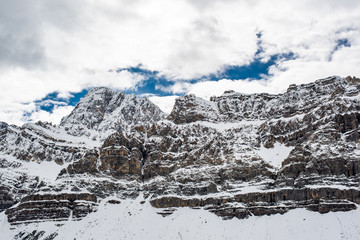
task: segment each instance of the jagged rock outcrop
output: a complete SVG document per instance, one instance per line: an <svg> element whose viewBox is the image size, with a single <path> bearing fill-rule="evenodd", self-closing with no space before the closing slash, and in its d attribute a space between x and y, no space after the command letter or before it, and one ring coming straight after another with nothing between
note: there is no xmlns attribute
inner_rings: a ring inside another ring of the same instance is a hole
<svg viewBox="0 0 360 240"><path fill-rule="evenodd" d="M331 211L347 211L356 209L355 203L360 204L360 190L356 189L342 190L334 188L322 188L314 189L304 188L302 189L282 189L274 191L258 192L254 192L242 194L238 194L231 197L223 197L187 198L173 197L175 196L166 197L162 197L151 200L151 204L155 207L161 208L186 207L203 207L227 219L235 217L240 218L245 218L252 215L258 216L265 215L269 215L277 213L284 213L291 209L302 207L313 211L317 211L321 213L325 213Z"/></svg>
<svg viewBox="0 0 360 240"><path fill-rule="evenodd" d="M203 120L212 121L219 121L219 112L215 102L208 101L202 100L204 99L199 98L192 94L183 97L177 98L173 109L168 118L170 120L177 124L185 123L189 123Z"/></svg>
<svg viewBox="0 0 360 240"><path fill-rule="evenodd" d="M94 135L92 130L103 133L103 137L107 137L109 132L118 131L126 131L129 125L152 123L165 118L165 114L154 104L146 98L138 98L134 95L127 95L121 92L117 92L107 88L102 87L98 87L90 90L70 114L62 119L60 123L60 127L64 128L68 133L76 136L85 135L97 138L96 134Z"/></svg>
<svg viewBox="0 0 360 240"><path fill-rule="evenodd" d="M143 150L143 143L139 140L135 138L128 139L120 133L116 133L111 135L105 140L103 145L100 151L100 159L101 163L100 168L101 171L108 171L111 176L115 177L120 178L127 175L134 176L139 179L141 179L142 169L143 162L144 162L142 150Z"/></svg>
<svg viewBox="0 0 360 240"><path fill-rule="evenodd" d="M97 200L97 195L85 193L73 194L64 193L60 194L28 195L21 200L20 204L13 208L6 210L6 214L8 215L8 222L16 224L30 222L55 220L59 221L64 220L80 220L88 214L96 210Z"/></svg>
<svg viewBox="0 0 360 240"><path fill-rule="evenodd" d="M220 97L212 97L209 101L190 95L178 98L170 115L166 116L161 110L145 98L139 98L105 88L93 88L80 102L69 116L65 117L57 127L45 123L29 124L19 127L0 123L0 211L5 210L11 224L17 224L25 221L60 220L72 218L78 219L96 210L97 202L111 196L113 203L122 202L115 199L134 198L142 194L157 208L161 208L164 216L171 214L178 207L204 208L226 219L235 217L242 218L286 212L295 208L304 208L322 213L333 211L348 211L356 208L360 201L360 145L359 141L360 105L360 79L352 77L330 77L307 84L291 85L284 94L245 94L227 91ZM53 164L42 172L31 172L35 167ZM52 175L47 177L48 169L59 169ZM40 200L40 196L48 197Z"/></svg>

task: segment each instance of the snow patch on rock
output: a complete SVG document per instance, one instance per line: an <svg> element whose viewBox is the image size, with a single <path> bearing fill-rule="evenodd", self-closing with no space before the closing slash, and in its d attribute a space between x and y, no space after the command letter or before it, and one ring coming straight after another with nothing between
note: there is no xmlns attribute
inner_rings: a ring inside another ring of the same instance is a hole
<svg viewBox="0 0 360 240"><path fill-rule="evenodd" d="M275 143L273 148L267 148L262 145L257 153L264 161L268 163L274 167L278 169L280 169L282 165L282 163L287 157L293 148L294 147L289 147L277 142L278 143Z"/></svg>

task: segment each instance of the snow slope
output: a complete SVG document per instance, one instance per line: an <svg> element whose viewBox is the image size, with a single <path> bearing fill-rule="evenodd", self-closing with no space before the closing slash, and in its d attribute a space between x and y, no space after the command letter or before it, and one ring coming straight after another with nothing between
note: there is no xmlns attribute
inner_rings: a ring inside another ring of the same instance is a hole
<svg viewBox="0 0 360 240"><path fill-rule="evenodd" d="M283 215L278 214L270 216L252 217L240 220L235 218L231 220L224 220L205 210L201 209L180 208L171 215L164 217L156 213L159 209L153 208L147 200L142 204L143 198L139 197L134 200L121 200L121 204L112 204L102 201L97 212L89 215L80 221L55 222L35 223L27 225L20 225L16 232L23 232L30 233L35 230L40 231L44 230L47 232L39 239L43 239L52 233L58 233L56 239L74 239L78 240L101 239L108 240L125 239L129 240L146 239L154 240L163 239L169 240L188 239L204 240L233 239L274 239L278 240L299 239L324 239L328 240L349 239L353 240L360 239L360 209L348 212L331 212L327 214L321 214L303 209L292 210ZM2 239L12 239L15 233L6 220L5 213L0 213L0 230Z"/></svg>
<svg viewBox="0 0 360 240"><path fill-rule="evenodd" d="M63 164L65 165L60 165L54 162L50 162L44 161L39 163L35 162L29 162L21 161L12 156L8 155L0 154L0 159L5 159L10 163L19 167L10 170L10 168L3 170L5 169L0 169L0 173L4 172L5 171L15 171L23 173L28 173L29 175L36 176L43 180L47 182L54 182L58 176L61 170L69 165L69 163Z"/></svg>

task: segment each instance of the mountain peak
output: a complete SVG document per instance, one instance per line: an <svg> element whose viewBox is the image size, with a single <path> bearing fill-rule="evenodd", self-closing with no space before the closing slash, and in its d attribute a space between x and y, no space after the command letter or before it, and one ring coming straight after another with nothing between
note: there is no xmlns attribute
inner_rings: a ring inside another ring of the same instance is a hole
<svg viewBox="0 0 360 240"><path fill-rule="evenodd" d="M133 125L141 122L143 123L157 121L165 117L165 114L154 104L146 98L137 98L134 94L128 95L122 92L118 92L105 87L97 87L90 90L80 102L76 106L72 112L61 120L60 126L63 127L72 134L78 135L83 129L101 131L114 130L118 130L127 125Z"/></svg>

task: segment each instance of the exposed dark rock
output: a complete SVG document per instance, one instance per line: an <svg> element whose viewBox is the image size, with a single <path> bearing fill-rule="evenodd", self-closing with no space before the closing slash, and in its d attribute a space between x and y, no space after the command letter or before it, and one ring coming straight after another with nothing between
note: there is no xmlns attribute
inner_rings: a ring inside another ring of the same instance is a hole
<svg viewBox="0 0 360 240"><path fill-rule="evenodd" d="M12 224L18 224L24 222L33 222L51 220L66 220L70 218L75 220L79 220L88 214L96 210L97 203L97 199L96 195L84 193L74 194L63 193L61 194L28 195L21 200L20 204L13 208L6 209L6 213L8 217L8 221Z"/></svg>
<svg viewBox="0 0 360 240"><path fill-rule="evenodd" d="M213 198L185 198L170 196L166 196L154 199L150 201L151 205L157 208L192 207L204 207L217 215L228 219L234 217L241 218L245 218L251 215L259 216L264 215L269 215L279 213L283 214L290 209L307 207L308 210L324 213L331 211L348 211L356 209L355 203L360 204L360 191L355 189L347 190L341 190L334 188L309 189L305 188L303 189L286 189L268 192L258 192L236 195L233 197L221 198L223 197ZM234 207L233 203L242 204L242 207Z"/></svg>
<svg viewBox="0 0 360 240"><path fill-rule="evenodd" d="M111 200L106 201L111 204L120 204L121 202L120 201L115 199L111 199Z"/></svg>

